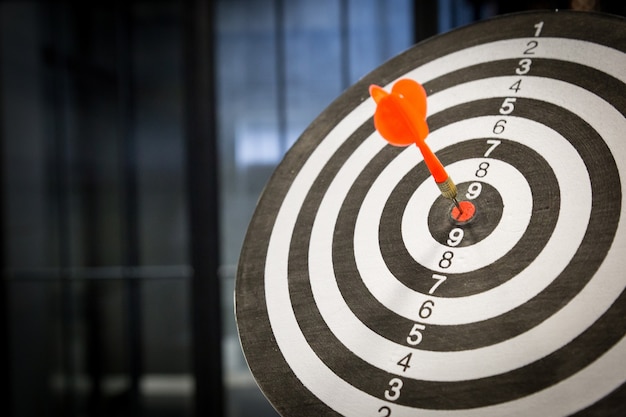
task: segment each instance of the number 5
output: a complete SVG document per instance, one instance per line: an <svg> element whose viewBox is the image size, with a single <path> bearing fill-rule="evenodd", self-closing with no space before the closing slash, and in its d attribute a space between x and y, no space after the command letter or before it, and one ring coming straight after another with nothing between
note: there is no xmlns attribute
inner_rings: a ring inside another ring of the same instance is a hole
<svg viewBox="0 0 626 417"><path fill-rule="evenodd" d="M500 114L505 115L507 115L513 112L514 108L514 104L516 100L516 98L512 97L507 97L503 102L499 110Z"/></svg>
<svg viewBox="0 0 626 417"><path fill-rule="evenodd" d="M425 330L425 325L417 323L416 322L413 326L406 339L408 344L414 346L420 344L423 339L423 336L421 332L423 330Z"/></svg>

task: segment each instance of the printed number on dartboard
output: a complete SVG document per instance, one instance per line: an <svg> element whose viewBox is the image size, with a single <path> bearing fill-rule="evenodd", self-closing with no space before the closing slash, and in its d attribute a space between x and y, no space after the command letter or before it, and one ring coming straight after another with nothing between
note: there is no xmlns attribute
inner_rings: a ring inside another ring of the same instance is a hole
<svg viewBox="0 0 626 417"><path fill-rule="evenodd" d="M402 378L394 377L390 379L386 388L384 391L384 398L390 401L396 401L400 398L402 390L403 384ZM402 370L404 372L411 367L410 362L411 364L412 353L409 353L399 360L398 360L397 364ZM391 408L387 406L383 406L378 409L379 416L384 416L386 417L391 416Z"/></svg>
<svg viewBox="0 0 626 417"><path fill-rule="evenodd" d="M535 55L539 46L539 41L534 39L527 42L522 51L523 58L519 59L513 73L521 77L515 80L507 89L515 94L519 94L522 89L523 76L528 75L531 70L533 61L529 56ZM508 119L515 111L518 98L509 96L504 98L498 110L499 115L506 117L498 119L492 127L493 135L502 135L506 130ZM395 377L389 381L384 393L384 398L390 401L395 401L400 398L403 385L402 379ZM423 341L426 325L421 323L414 323L408 333L406 343L411 346L417 346ZM458 247L466 234L462 227L455 227L450 230L446 243L450 248ZM432 315L435 304L433 300L428 299L419 307L418 314L420 318L426 320ZM468 200L476 200L482 192L482 182L474 181L468 187L465 196ZM439 268L446 270L452 266L455 253L451 250L445 250L438 263ZM474 174L477 179L483 179L489 175L490 165L489 161L480 161ZM396 362L402 372L406 372L411 366L412 353L408 353ZM435 273L431 276L435 281L428 293L433 294L446 280L447 276ZM496 139L490 139L486 141L488 148L483 156L487 159L502 142ZM378 410L378 416L387 417L393 415L390 406L381 406ZM543 29L544 21L534 24L534 37L539 37Z"/></svg>
<svg viewBox="0 0 626 417"><path fill-rule="evenodd" d="M514 70L514 75L524 76L529 74L531 72L533 61L529 56L535 55L540 46L540 42L534 39L525 43L521 52L524 57L519 60ZM499 109L499 114L506 116L511 115L515 109L516 97L505 97ZM493 133L498 135L504 133L507 121L506 119L499 119L492 128ZM522 89L522 85L523 77L522 77L515 80L513 84L508 87L508 90L516 94L518 94ZM544 22L542 21L534 25L534 37L539 37L543 29Z"/></svg>
<svg viewBox="0 0 626 417"><path fill-rule="evenodd" d="M423 338L423 332L426 328L425 324L419 323L414 323L409 332L406 338L406 343L411 346L417 346L422 342ZM435 304L433 300L428 299L423 302L418 311L419 318L426 320L432 315ZM436 286L440 285L447 277L435 274L438 281L435 285Z"/></svg>
<svg viewBox="0 0 626 417"><path fill-rule="evenodd" d="M513 74L521 76L529 74L531 70L533 62L528 56L535 55L536 51L539 46L539 40L531 40L526 43L522 53L524 57L519 60ZM395 377L389 381L384 393L385 400L395 401L400 398L403 385L402 379ZM423 341L426 325L421 323L414 323L408 333L406 343L411 346L417 346ZM512 115L516 109L517 97L505 97L498 110L499 114L506 117ZM446 244L452 248L457 247L462 241L465 235L464 229L460 227L455 227L450 230ZM433 300L428 299L419 307L418 314L420 318L426 320L432 315L435 304ZM482 182L474 181L468 187L465 196L468 200L476 200L482 192ZM439 268L446 270L453 265L454 254L453 250L445 250L438 263ZM489 175L490 165L489 161L480 161L474 174L477 179L483 179ZM497 119L492 128L493 135L501 135L505 132L507 125L507 118ZM433 294L446 280L447 276L435 273L431 276L435 281L428 293ZM406 372L411 366L412 352L399 359L396 364L400 367L402 372ZM487 159L502 142L496 139L490 139L486 141L488 148L483 156ZM507 88L517 95L522 89L523 78L519 78ZM392 415L391 407L383 406L378 409L379 416L388 417ZM535 37L540 36L543 26L543 21L534 25Z"/></svg>

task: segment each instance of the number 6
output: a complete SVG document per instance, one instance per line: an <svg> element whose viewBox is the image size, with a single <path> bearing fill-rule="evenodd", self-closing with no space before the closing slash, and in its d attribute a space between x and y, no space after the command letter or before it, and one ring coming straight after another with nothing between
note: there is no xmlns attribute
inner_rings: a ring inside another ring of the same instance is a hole
<svg viewBox="0 0 626 417"><path fill-rule="evenodd" d="M506 123L506 120L502 119L499 119L495 124L492 130L494 134L500 134L504 132Z"/></svg>

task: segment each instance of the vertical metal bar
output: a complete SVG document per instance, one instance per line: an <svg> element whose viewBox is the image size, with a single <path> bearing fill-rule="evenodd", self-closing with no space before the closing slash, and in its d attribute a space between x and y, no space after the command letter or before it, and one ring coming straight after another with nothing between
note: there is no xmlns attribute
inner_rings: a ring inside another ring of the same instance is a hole
<svg viewBox="0 0 626 417"><path fill-rule="evenodd" d="M123 193L122 206L122 228L121 232L122 262L124 267L134 267L140 263L140 252L137 173L137 144L134 132L135 122L135 111L133 69L133 40L132 1L117 0L115 6L118 76L120 143L122 170L120 185ZM140 384L143 371L142 340L142 312L141 281L124 274L124 279L128 317L127 330L128 347L130 408L132 415L140 415L142 410Z"/></svg>
<svg viewBox="0 0 626 417"><path fill-rule="evenodd" d="M215 97L215 66L214 62L215 44L215 3L201 0L185 0L182 26L184 33L185 94L185 115L187 155L187 173L191 261L193 272L191 283L193 346L193 358L195 382L195 415L200 416L223 416L225 412L221 347L222 335L220 287L218 269L220 260L219 195Z"/></svg>
<svg viewBox="0 0 626 417"><path fill-rule="evenodd" d="M68 4L63 2L59 4L46 4L45 13L47 20L47 31L50 40L49 51L49 82L47 89L49 93L52 125L50 152L51 156L49 189L53 215L51 221L54 225L56 237L56 247L55 260L60 272L58 277L60 289L60 342L61 356L60 360L64 383L60 410L62 415L73 416L78 414L78 403L76 394L77 382L77 373L74 361L77 356L74 326L76 315L76 308L73 292L73 282L66 273L71 261L70 236L70 222L69 187L66 114L67 104L65 97L67 85L67 61L63 52L64 48L65 24L64 19Z"/></svg>
<svg viewBox="0 0 626 417"><path fill-rule="evenodd" d="M458 0L452 0L450 4L450 26L451 28L455 28L459 26L459 4Z"/></svg>
<svg viewBox="0 0 626 417"><path fill-rule="evenodd" d="M477 21L481 19L482 17L482 2L474 1L472 3L471 1L472 11L472 17L473 21Z"/></svg>
<svg viewBox="0 0 626 417"><path fill-rule="evenodd" d="M438 30L438 15L437 0L414 0L413 4L414 28L414 42L416 43L437 34ZM452 7L454 16L454 7ZM456 18L452 19L455 21Z"/></svg>
<svg viewBox="0 0 626 417"><path fill-rule="evenodd" d="M340 67L341 85L343 90L347 89L351 84L350 49L350 33L349 10L349 0L340 0L339 6L340 44L340 61L341 69Z"/></svg>
<svg viewBox="0 0 626 417"><path fill-rule="evenodd" d="M70 174L79 180L79 213L84 221L80 230L81 243L84 253L84 265L88 267L98 266L100 262L100 243L98 237L98 223L102 208L98 203L99 180L98 161L99 155L97 151L100 144L93 140L98 136L92 134L94 118L94 98L97 97L95 73L92 64L92 49L95 43L93 20L95 13L90 4L74 0L70 2L72 17L72 38L76 40L76 61L72 69L73 93L75 100L77 135L74 145L77 161L76 170L70 165ZM86 410L89 415L95 415L102 408L103 392L102 380L103 376L103 348L101 340L102 319L99 306L101 302L99 287L99 283L89 279L81 279L78 285L74 280L67 283L74 288L71 297L82 297L82 314L87 325L84 334L84 354L85 368L90 384L86 399Z"/></svg>
<svg viewBox="0 0 626 417"><path fill-rule="evenodd" d="M288 147L287 128L287 77L286 40L285 27L284 4L283 0L274 0L275 53L276 89L276 104L278 129L277 130L280 147L282 153L286 152Z"/></svg>
<svg viewBox="0 0 626 417"><path fill-rule="evenodd" d="M388 27L388 13L387 9L389 6L389 2L385 0L378 0L373 7L378 21L377 26L377 34L375 44L378 54L377 58L379 62L385 62L391 55L389 51L390 45L390 37Z"/></svg>
<svg viewBox="0 0 626 417"><path fill-rule="evenodd" d="M0 404L3 404L3 414L7 417L12 417L13 413L12 391L13 381L11 369L10 326L9 293L7 247L6 240L8 231L5 227L7 221L6 217L8 200L5 187L5 170L2 168L0 174L0 289L0 374L5 375L6 387L0 394ZM6 139L3 134L5 132L3 123L4 111L3 103L4 103L3 85L1 73L2 67L0 67L0 167L4 167L5 156L4 152ZM4 60L2 44L3 40L2 25L0 25L0 63ZM0 10L4 6L0 3Z"/></svg>

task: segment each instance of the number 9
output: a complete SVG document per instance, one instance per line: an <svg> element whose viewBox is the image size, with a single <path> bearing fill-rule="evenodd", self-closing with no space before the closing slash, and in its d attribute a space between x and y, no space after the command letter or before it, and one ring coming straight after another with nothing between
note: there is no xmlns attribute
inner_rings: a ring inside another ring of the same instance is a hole
<svg viewBox="0 0 626 417"><path fill-rule="evenodd" d="M473 182L475 183L470 184L467 191L466 196L469 199L473 199L477 198L480 194L482 190L482 184L478 182Z"/></svg>
<svg viewBox="0 0 626 417"><path fill-rule="evenodd" d="M449 239L447 240L447 244L452 247L454 247L458 245L462 240L464 236L464 230L460 228L455 228L450 231L449 235Z"/></svg>

